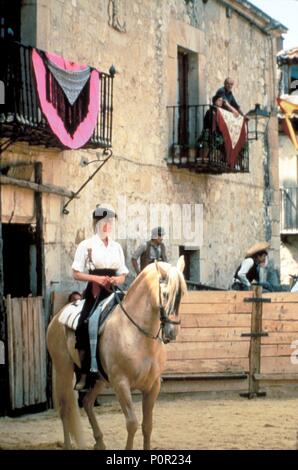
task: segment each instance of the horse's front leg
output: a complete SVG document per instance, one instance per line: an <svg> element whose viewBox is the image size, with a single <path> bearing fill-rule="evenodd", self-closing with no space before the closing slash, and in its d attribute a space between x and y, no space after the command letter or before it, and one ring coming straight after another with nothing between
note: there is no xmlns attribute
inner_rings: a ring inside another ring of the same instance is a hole
<svg viewBox="0 0 298 470"><path fill-rule="evenodd" d="M143 412L142 433L143 431L143 446L144 450L150 450L150 444L152 429L153 409L154 405L159 393L160 389L160 376L158 378L149 392L143 392L142 406Z"/></svg>
<svg viewBox="0 0 298 470"><path fill-rule="evenodd" d="M101 393L104 387L104 383L101 379L100 381L96 381L94 387L84 396L83 401L83 405L89 420L90 424L92 428L93 434L95 441L94 450L103 450L106 448L103 439L103 435L98 425L96 417L94 413L94 403L96 398L99 393Z"/></svg>
<svg viewBox="0 0 298 470"><path fill-rule="evenodd" d="M134 437L137 430L138 424L137 418L135 414L130 388L126 380L121 380L117 384L113 386L114 390L116 393L123 412L125 416L126 421L127 435L127 440L125 450L133 450L133 445Z"/></svg>

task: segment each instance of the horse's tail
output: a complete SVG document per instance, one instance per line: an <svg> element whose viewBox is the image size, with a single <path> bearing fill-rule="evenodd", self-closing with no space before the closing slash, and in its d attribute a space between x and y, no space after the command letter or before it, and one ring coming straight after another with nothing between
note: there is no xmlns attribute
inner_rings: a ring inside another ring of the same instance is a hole
<svg viewBox="0 0 298 470"><path fill-rule="evenodd" d="M59 413L63 426L65 444L68 448L70 444L69 439L69 434L75 442L78 448L84 448L85 444L82 432L81 425L80 414L77 401L77 394L73 388L73 377L74 375L73 362L68 351L66 343L62 325L58 324L58 321L54 319L50 325L48 331L48 347L53 363L53 398L55 407Z"/></svg>

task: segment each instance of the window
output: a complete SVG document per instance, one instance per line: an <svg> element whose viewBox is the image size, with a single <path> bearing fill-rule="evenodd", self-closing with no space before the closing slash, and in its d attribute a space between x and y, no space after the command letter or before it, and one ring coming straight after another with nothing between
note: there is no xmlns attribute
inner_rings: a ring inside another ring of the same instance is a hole
<svg viewBox="0 0 298 470"><path fill-rule="evenodd" d="M21 0L0 0L0 38L11 39L16 41L20 41L20 36Z"/></svg>
<svg viewBox="0 0 298 470"><path fill-rule="evenodd" d="M184 256L185 262L184 276L186 281L190 281L190 283L196 283L196 284L200 283L200 250L195 249L191 247L179 246L179 256Z"/></svg>

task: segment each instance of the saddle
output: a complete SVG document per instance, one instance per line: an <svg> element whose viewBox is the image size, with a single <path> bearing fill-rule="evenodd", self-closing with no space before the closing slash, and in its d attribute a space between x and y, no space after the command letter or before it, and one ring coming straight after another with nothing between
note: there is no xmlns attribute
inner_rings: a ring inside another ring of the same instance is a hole
<svg viewBox="0 0 298 470"><path fill-rule="evenodd" d="M91 311L88 320L88 328L90 345L91 361L91 373L96 373L101 372L105 379L109 380L104 372L97 355L97 346L99 337L103 330L105 322L114 309L117 304L115 293L112 293L111 295L100 302L95 309ZM72 330L75 331L77 327L80 314L84 305L85 300L77 300L64 308L59 317L58 321ZM121 301L124 297L124 292L117 290L117 296Z"/></svg>

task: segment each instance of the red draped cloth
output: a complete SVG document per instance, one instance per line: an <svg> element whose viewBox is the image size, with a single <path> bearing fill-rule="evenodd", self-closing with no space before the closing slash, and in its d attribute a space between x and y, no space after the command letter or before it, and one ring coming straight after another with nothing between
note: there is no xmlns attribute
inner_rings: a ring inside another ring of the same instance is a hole
<svg viewBox="0 0 298 470"><path fill-rule="evenodd" d="M224 142L227 161L229 167L233 169L235 165L237 158L247 139L247 135L246 122L243 116L239 115L240 116L236 117L232 113L221 108L217 108L216 118L218 127L223 136Z"/></svg>
<svg viewBox="0 0 298 470"><path fill-rule="evenodd" d="M41 109L48 122L49 125L53 132L64 146L71 149L76 149L82 147L92 137L96 124L99 110L100 88L100 75L97 70L89 68L85 65L77 64L66 60L61 57L54 54L44 53L33 48L32 51L32 61L36 82L36 87ZM80 83L77 91L72 94L72 90L63 89L63 77L67 79L69 85L76 75L80 75L80 73L85 73L80 90ZM62 79L57 80L61 75Z"/></svg>

